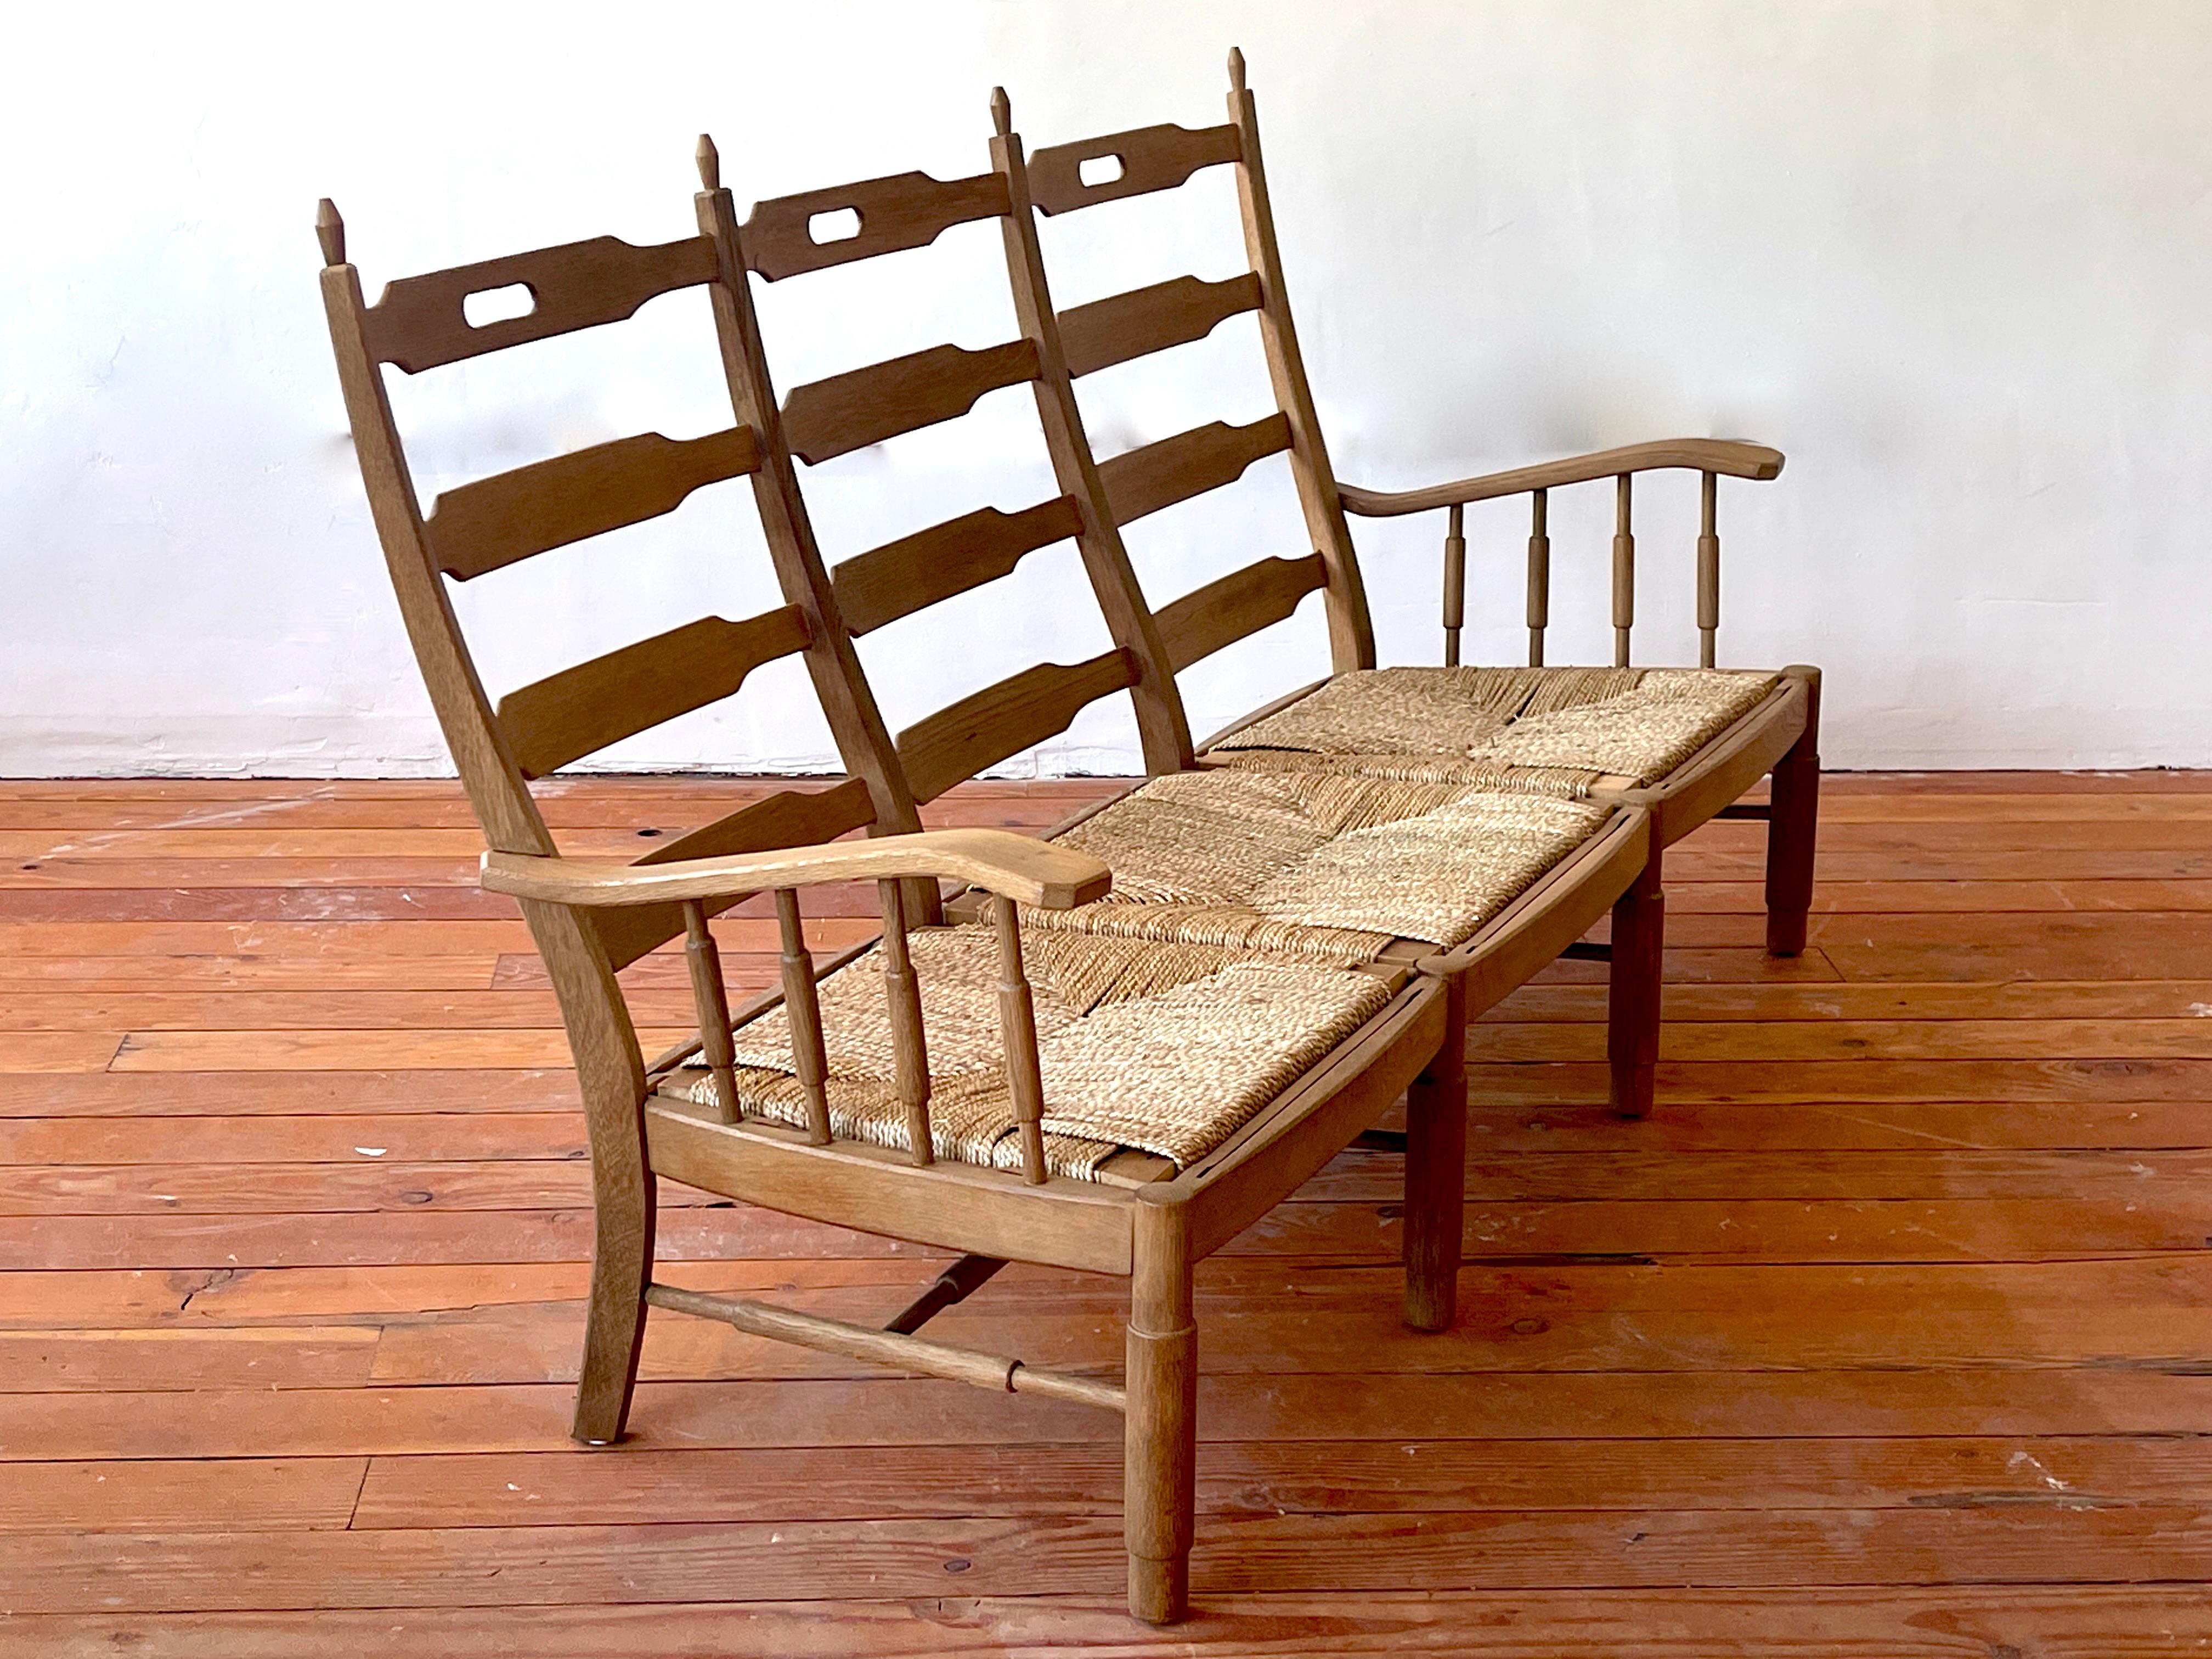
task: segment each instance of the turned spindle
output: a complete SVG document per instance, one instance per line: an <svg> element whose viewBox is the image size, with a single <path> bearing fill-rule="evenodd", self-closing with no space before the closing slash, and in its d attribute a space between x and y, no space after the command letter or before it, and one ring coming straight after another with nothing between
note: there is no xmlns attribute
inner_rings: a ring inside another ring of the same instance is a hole
<svg viewBox="0 0 2212 1659"><path fill-rule="evenodd" d="M1545 635L1548 623L1550 544L1547 531L1547 491L1540 489L1532 491L1532 530L1528 544L1527 578L1527 625L1528 631L1528 663L1532 667L1544 665Z"/></svg>
<svg viewBox="0 0 2212 1659"><path fill-rule="evenodd" d="M702 1042L702 1049L714 1084L717 1121L732 1124L740 1119L734 1075L734 1049L721 965L702 902L688 900L683 906L687 933L686 954Z"/></svg>
<svg viewBox="0 0 2212 1659"><path fill-rule="evenodd" d="M1720 617L1720 544L1717 531L1717 474L1709 471L1702 473L1700 530L1697 545L1697 597L1700 667L1710 669L1717 666L1717 633Z"/></svg>
<svg viewBox="0 0 2212 1659"><path fill-rule="evenodd" d="M1612 546L1612 619L1614 635L1614 666L1626 668L1630 663L1630 637L1634 618L1634 541L1631 526L1632 474L1619 474L1616 483L1616 530Z"/></svg>
<svg viewBox="0 0 2212 1659"><path fill-rule="evenodd" d="M918 981L911 961L901 884L894 879L878 882L884 925L882 939L883 974L892 1030L896 1087L907 1121L913 1164L927 1166L934 1161L928 1109L931 1090Z"/></svg>
<svg viewBox="0 0 2212 1659"><path fill-rule="evenodd" d="M781 976L793 1055L794 1071L805 1103L809 1141L815 1146L828 1145L832 1139L826 1091L827 1066L823 1033L811 956L805 945L796 890L779 888L774 895L781 939Z"/></svg>
<svg viewBox="0 0 2212 1659"><path fill-rule="evenodd" d="M1449 508L1447 533L1443 546L1443 592L1442 599L1444 666L1459 666L1465 592L1465 543L1463 526L1464 505L1455 503Z"/></svg>
<svg viewBox="0 0 2212 1659"><path fill-rule="evenodd" d="M1014 1115L1018 1127L1024 1177L1031 1184L1042 1184L1047 1178L1042 1128L1043 1098L1032 992L1024 975L1016 904L1007 897L994 895L988 904L996 935L1000 976L998 988L1002 1040Z"/></svg>

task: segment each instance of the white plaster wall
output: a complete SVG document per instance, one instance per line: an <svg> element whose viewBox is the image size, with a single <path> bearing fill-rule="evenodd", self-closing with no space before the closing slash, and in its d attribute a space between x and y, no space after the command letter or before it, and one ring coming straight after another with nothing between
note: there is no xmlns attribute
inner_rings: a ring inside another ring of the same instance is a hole
<svg viewBox="0 0 2212 1659"><path fill-rule="evenodd" d="M1258 94L1293 299L1340 475L1391 487L1663 434L1753 436L1790 452L1781 482L1723 486L1724 661L1822 663L1834 766L2212 764L2205 642L2212 297L2212 9L2193 1L1501 0L1472 3L715 4L27 9L9 15L0 167L0 772L357 775L444 770L354 472L315 289L314 199L337 198L371 294L389 276L609 231L641 242L690 234L692 136L712 130L739 200L918 167L947 178L984 167L988 88L1003 81L1033 146L1152 121L1219 120L1224 48L1243 43ZM400 416L428 488L645 428L688 435L727 422L697 294L657 301L633 324L398 383ZM462 599L495 690L712 608L740 616L775 602L743 486L705 492L669 519L471 584ZM948 337L979 346L1010 330L993 229L964 226L930 251L763 291L764 321L784 385ZM985 501L1017 507L1048 492L1024 395L1002 392L963 424L836 461L813 479L817 523L833 557ZM894 726L1024 663L1103 646L1061 549L941 621L897 624L863 645ZM1046 227L1063 305L1188 270L1225 275L1240 259L1226 179L1217 174L1176 197L1098 210ZM1109 449L1265 407L1249 318L1200 346L1086 381L1085 410ZM733 701L602 756L608 765L821 769L833 757L799 676L770 670ZM1279 459L1224 497L1134 527L1131 545L1158 599L1300 538ZM1385 660L1435 660L1436 520L1359 528ZM1554 660L1602 658L1607 489L1555 496ZM1639 492L1644 651L1687 650L1694 483L1674 477ZM1189 684L1200 729L1319 672L1313 601L1295 622L1206 665ZM1521 507L1471 514L1477 659L1517 660ZM1134 770L1133 732L1119 708L1093 711L1034 763L1047 770Z"/></svg>

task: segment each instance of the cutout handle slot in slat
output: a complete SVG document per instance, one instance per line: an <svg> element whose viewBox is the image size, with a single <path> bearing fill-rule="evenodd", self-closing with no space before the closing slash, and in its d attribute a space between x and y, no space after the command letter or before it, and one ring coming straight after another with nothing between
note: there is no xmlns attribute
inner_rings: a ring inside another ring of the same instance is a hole
<svg viewBox="0 0 2212 1659"><path fill-rule="evenodd" d="M799 386L789 392L783 405L784 432L793 452L810 464L817 464L890 438L963 416L987 392L1035 379L1042 371L1035 343L1022 338L975 351L946 344Z"/></svg>
<svg viewBox="0 0 2212 1659"><path fill-rule="evenodd" d="M1179 186L1195 172L1210 166L1238 161L1243 152L1237 126L1226 125L1193 131L1174 125L1159 125L1040 149L1029 158L1028 171L1032 197L1037 210L1048 216L1112 200ZM1085 180L1083 163L1107 157L1116 157L1122 166L1119 175L1109 178L1094 169L1095 183Z"/></svg>
<svg viewBox="0 0 2212 1659"><path fill-rule="evenodd" d="M1162 641L1172 669L1178 672L1232 643L1292 615L1307 594L1327 585L1326 567L1318 552L1298 558L1271 558L1242 568L1187 594L1163 608L1156 616Z"/></svg>
<svg viewBox="0 0 2212 1659"><path fill-rule="evenodd" d="M710 617L592 659L507 694L495 711L524 775L535 778L627 738L734 694L753 668L807 647L811 635L798 607L789 605L738 623Z"/></svg>
<svg viewBox="0 0 2212 1659"><path fill-rule="evenodd" d="M1030 551L1079 534L1081 513L1073 497L1062 496L1012 514L986 507L884 544L839 563L831 573L837 606L849 632L857 636L1011 573Z"/></svg>
<svg viewBox="0 0 2212 1659"><path fill-rule="evenodd" d="M438 495L423 527L441 569L464 581L543 552L672 512L701 486L757 471L762 459L756 435L750 427L738 427L696 439L678 441L650 433L603 444L479 480Z"/></svg>
<svg viewBox="0 0 2212 1659"><path fill-rule="evenodd" d="M1116 647L1078 665L1043 664L1027 669L953 704L901 732L896 745L916 802L924 804L985 769L1063 732L1088 704L1136 683L1134 658L1125 648Z"/></svg>
<svg viewBox="0 0 2212 1659"><path fill-rule="evenodd" d="M665 842L635 862L644 866L826 843L876 822L873 800L864 780L850 778L829 788L810 792L782 791ZM612 967L623 968L685 930L681 904L607 908L592 917ZM742 895L704 902L710 915L735 905Z"/></svg>
<svg viewBox="0 0 2212 1659"><path fill-rule="evenodd" d="M1258 275L1249 272L1217 283L1187 276L1071 309L1059 316L1059 323L1070 375L1080 377L1114 365L1206 337L1227 317L1258 309L1264 301Z"/></svg>
<svg viewBox="0 0 2212 1659"><path fill-rule="evenodd" d="M740 231L749 267L768 282L878 255L927 246L951 225L1004 215L1009 210L1005 179L995 172L947 182L915 172L757 203ZM857 233L819 240L814 222L849 210L859 217Z"/></svg>
<svg viewBox="0 0 2212 1659"><path fill-rule="evenodd" d="M392 363L410 374L505 348L627 319L659 294L715 280L720 269L715 244L704 235L642 247L608 236L506 257L393 281L362 316L366 342L374 362ZM463 309L470 295L519 285L528 289L536 304L529 312L471 326Z"/></svg>
<svg viewBox="0 0 2212 1659"><path fill-rule="evenodd" d="M1097 469L1115 523L1124 526L1156 511L1236 481L1256 460L1289 447L1292 440L1287 417L1279 412L1242 427L1215 422L1111 459Z"/></svg>

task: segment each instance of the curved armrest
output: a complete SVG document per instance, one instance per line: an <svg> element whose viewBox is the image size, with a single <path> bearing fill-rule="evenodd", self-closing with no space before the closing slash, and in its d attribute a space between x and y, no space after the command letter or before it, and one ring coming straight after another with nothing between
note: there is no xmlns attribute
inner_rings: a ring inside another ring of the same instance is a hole
<svg viewBox="0 0 2212 1659"><path fill-rule="evenodd" d="M1370 491L1347 485L1339 488L1341 502L1347 510L1364 516L1396 516L1645 471L1685 469L1759 480L1773 479L1782 470L1785 457L1777 449L1746 442L1707 439L1686 439L1639 444L1409 491Z"/></svg>
<svg viewBox="0 0 2212 1659"><path fill-rule="evenodd" d="M957 829L647 866L605 860L570 859L494 852L483 854L482 882L485 889L524 898L585 907L632 905L716 898L749 892L860 880L951 878L1038 908L1063 909L1097 899L1109 890L1113 876L1109 866L1081 852L1006 831L989 829Z"/></svg>

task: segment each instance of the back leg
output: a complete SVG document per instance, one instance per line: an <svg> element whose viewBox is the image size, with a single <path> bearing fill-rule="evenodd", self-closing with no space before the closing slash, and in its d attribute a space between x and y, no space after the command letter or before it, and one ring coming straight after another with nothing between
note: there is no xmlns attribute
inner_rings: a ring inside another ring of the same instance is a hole
<svg viewBox="0 0 2212 1659"><path fill-rule="evenodd" d="M1404 1205L1405 1322L1413 1328L1437 1333L1449 1328L1456 1312L1456 1278L1462 1249L1468 1089L1465 1054L1466 988L1463 975L1446 980L1447 1032L1437 1054L1408 1091Z"/></svg>
<svg viewBox="0 0 2212 1659"><path fill-rule="evenodd" d="M1796 957L1805 949L1814 874L1820 768L1818 753L1819 678L1817 670L1792 671L1809 677L1808 724L1796 743L1772 771L1765 891L1767 911L1766 949L1775 957Z"/></svg>
<svg viewBox="0 0 2212 1659"><path fill-rule="evenodd" d="M1653 1105L1662 1008L1665 907L1661 854L1655 845L1644 867L1629 890L1616 902L1613 910L1607 1043L1610 1105L1619 1116L1639 1119L1648 1115Z"/></svg>

